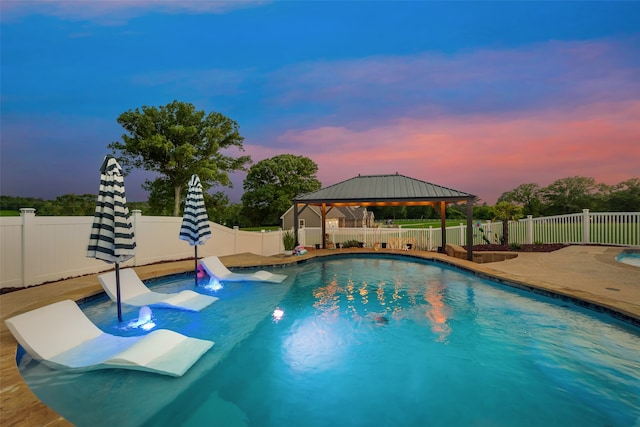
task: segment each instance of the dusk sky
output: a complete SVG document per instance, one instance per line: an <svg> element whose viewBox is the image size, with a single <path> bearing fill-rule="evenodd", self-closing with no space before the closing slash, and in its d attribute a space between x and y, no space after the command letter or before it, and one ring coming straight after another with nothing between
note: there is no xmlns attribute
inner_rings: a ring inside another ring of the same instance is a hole
<svg viewBox="0 0 640 427"><path fill-rule="evenodd" d="M286 153L307 156L319 165L318 177L324 187L358 175L397 173L480 196L481 202L493 204L501 194L527 182L545 186L558 179L580 175L611 185L640 175L640 2L391 2L267 1L226 3L209 1L63 1L1 0L1 100L0 194L51 199L64 194L97 194L100 168L109 143L120 139L125 130L116 122L120 113L145 106L163 106L175 100L194 104L197 109L221 113L238 122L246 152L254 162ZM149 174L137 170L125 178L128 201L144 201L148 196L140 185ZM214 188L229 193L232 202L239 201L246 172L233 175L234 189Z"/></svg>

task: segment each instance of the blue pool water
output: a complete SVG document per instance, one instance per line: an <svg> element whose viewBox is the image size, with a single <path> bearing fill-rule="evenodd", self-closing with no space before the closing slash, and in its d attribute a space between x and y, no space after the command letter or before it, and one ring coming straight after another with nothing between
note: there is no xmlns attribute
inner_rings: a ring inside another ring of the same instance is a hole
<svg viewBox="0 0 640 427"><path fill-rule="evenodd" d="M620 262L638 267L640 267L640 249L635 250L625 250L619 254L615 259Z"/></svg>
<svg viewBox="0 0 640 427"><path fill-rule="evenodd" d="M187 335L214 340L217 344L180 379L123 369L71 374L52 370L26 356L19 361L22 375L39 398L77 426L297 426L621 426L640 426L640 333L635 327L554 300L538 297L438 264L388 257L335 257L276 270L289 276L283 284L229 283L215 294L221 300L199 313L162 309L152 311L157 328L171 328ZM86 314L106 332L125 335L146 333L117 325L115 304L103 299L82 305ZM191 274L166 278L151 285L155 291L168 292L193 287ZM124 307L124 321L137 318L137 310ZM285 313L279 321L272 314L277 307Z"/></svg>

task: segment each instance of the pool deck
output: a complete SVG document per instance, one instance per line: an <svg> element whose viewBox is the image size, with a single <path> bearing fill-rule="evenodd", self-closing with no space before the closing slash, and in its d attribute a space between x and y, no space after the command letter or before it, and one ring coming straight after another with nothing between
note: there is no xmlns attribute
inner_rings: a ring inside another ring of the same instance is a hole
<svg viewBox="0 0 640 427"><path fill-rule="evenodd" d="M249 253L219 257L227 267L271 266L299 262L310 258L345 253L390 253L435 260L459 267L485 277L491 277L522 288L562 295L595 309L604 308L635 324L640 326L640 268L617 262L614 258L625 248L600 246L571 246L557 251L548 253L519 253L517 258L488 264L479 264L431 252L363 249L313 250L303 256L279 256L265 257ZM77 301L102 293L102 289L95 274L23 289L0 296L0 426L67 426L72 425L37 399L21 378L15 359L17 343L5 325L4 320L18 314L65 299ZM145 266L134 268L142 280L191 270L194 266L193 259Z"/></svg>

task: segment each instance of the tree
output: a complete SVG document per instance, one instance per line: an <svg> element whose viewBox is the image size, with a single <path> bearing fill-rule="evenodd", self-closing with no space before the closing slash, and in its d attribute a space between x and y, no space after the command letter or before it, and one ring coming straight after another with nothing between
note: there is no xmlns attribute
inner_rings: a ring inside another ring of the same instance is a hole
<svg viewBox="0 0 640 427"><path fill-rule="evenodd" d="M466 217L466 204L463 206L456 203L452 204L450 204L446 206L446 218L449 219L465 219Z"/></svg>
<svg viewBox="0 0 640 427"><path fill-rule="evenodd" d="M4 195L0 195L0 210L13 211L18 212L22 208L35 208L38 213L47 202L44 200L39 198L25 197L8 196Z"/></svg>
<svg viewBox="0 0 640 427"><path fill-rule="evenodd" d="M243 184L244 192L242 199L245 214L251 221L252 225L274 225L279 223L279 218L291 205L293 199L297 196L320 189L322 183L315 177L318 169L317 164L307 157L288 154L283 154L259 162L250 167L246 178Z"/></svg>
<svg viewBox="0 0 640 427"><path fill-rule="evenodd" d="M640 178L636 177L619 183L613 186L609 187L607 193L604 197L605 203L604 210L611 212L636 212L640 211Z"/></svg>
<svg viewBox="0 0 640 427"><path fill-rule="evenodd" d="M423 219L438 218L437 212L435 210L432 206L426 205L428 206L406 206L406 219Z"/></svg>
<svg viewBox="0 0 640 427"><path fill-rule="evenodd" d="M367 208L368 210L373 212L376 220L391 220L406 219L407 211L405 206L372 206Z"/></svg>
<svg viewBox="0 0 640 427"><path fill-rule="evenodd" d="M599 189L594 178L574 176L557 180L540 191L545 203L546 215L557 215L582 212L582 209L590 209L595 203L595 195Z"/></svg>
<svg viewBox="0 0 640 427"><path fill-rule="evenodd" d="M149 210L148 214L156 216L176 216L174 210L174 203L175 191L172 184L168 178L160 177L153 181L146 180L142 187L150 193L148 200Z"/></svg>
<svg viewBox="0 0 640 427"><path fill-rule="evenodd" d="M244 169L251 160L249 156L234 157L223 153L234 147L243 152L243 138L239 133L239 128L236 122L219 113L214 112L207 114L188 103L174 101L166 106L156 107L144 106L140 109L130 110L118 116L118 122L128 132L122 136L122 142L118 141L108 144L127 173L134 168L138 168L159 173L161 176L154 181L147 181L145 189L151 189L150 200L165 202L167 188L172 189L173 215L179 217L181 200L185 194L185 189L192 174L198 175L205 191L213 185L231 186L228 173Z"/></svg>
<svg viewBox="0 0 640 427"><path fill-rule="evenodd" d="M224 223L227 217L227 211L229 203L229 197L225 193L221 192L216 192L212 194L204 192L203 195L208 216L209 220L220 224Z"/></svg>
<svg viewBox="0 0 640 427"><path fill-rule="evenodd" d="M494 218L495 216L493 207L489 206L485 203L481 205L473 205L473 219L482 220L489 220Z"/></svg>
<svg viewBox="0 0 640 427"><path fill-rule="evenodd" d="M501 242L504 246L509 244L509 231L508 227L510 221L516 220L522 217L522 208L513 204L502 201L504 202L499 202L494 206L494 210L495 220L499 220L502 221L502 233Z"/></svg>
<svg viewBox="0 0 640 427"><path fill-rule="evenodd" d="M96 206L96 194L90 194L78 195L72 194L68 194L66 195L59 196L53 201L47 201L38 212L39 215L44 216L93 216Z"/></svg>
<svg viewBox="0 0 640 427"><path fill-rule="evenodd" d="M517 204L523 207L523 215L531 215L535 217L539 216L542 210L543 205L541 200L540 187L534 183L528 183L526 184L522 184L510 191L504 193L498 198L497 202L507 202Z"/></svg>
<svg viewBox="0 0 640 427"><path fill-rule="evenodd" d="M220 223L228 227L237 226L241 228L250 227L252 222L244 215L244 211L242 203L232 203L227 206L225 210L224 217L223 221Z"/></svg>

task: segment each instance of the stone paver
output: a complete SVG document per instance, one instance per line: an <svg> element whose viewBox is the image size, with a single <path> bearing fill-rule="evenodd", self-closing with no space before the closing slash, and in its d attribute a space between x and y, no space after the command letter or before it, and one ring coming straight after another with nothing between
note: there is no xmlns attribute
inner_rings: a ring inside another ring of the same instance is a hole
<svg viewBox="0 0 640 427"><path fill-rule="evenodd" d="M588 246L572 246L550 253L519 253L517 258L495 263L479 264L430 252L383 250L379 252L402 254L445 262L479 274L493 277L526 287L540 289L564 295L621 313L636 324L640 324L640 268L619 263L614 258L623 249L616 247ZM0 426L69 426L68 422L38 400L22 380L15 360L17 343L4 324L4 320L15 315L64 299L80 300L103 292L95 275L88 275L25 289L0 296ZM282 256L264 257L250 253L220 257L224 264L231 267L271 266L299 261L308 258L354 252L374 252L366 249L313 250L303 257L286 257ZM189 271L194 268L193 259L134 268L142 279Z"/></svg>

